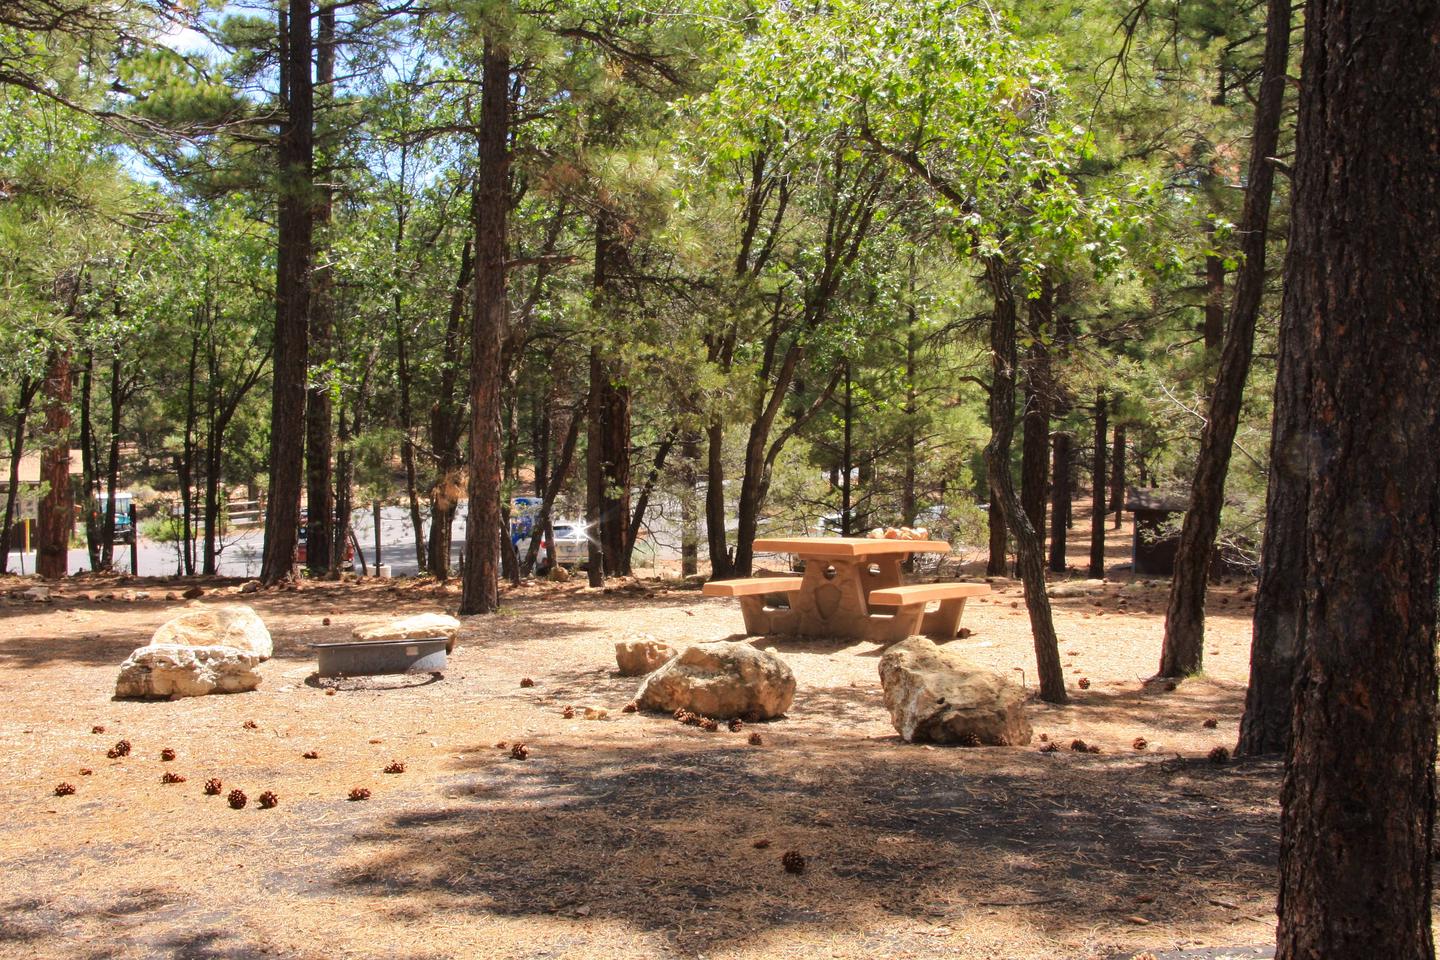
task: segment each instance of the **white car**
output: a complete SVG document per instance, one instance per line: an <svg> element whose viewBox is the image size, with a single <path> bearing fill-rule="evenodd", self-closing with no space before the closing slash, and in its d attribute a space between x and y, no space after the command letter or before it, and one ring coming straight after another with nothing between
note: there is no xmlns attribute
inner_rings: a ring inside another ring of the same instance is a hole
<svg viewBox="0 0 1440 960"><path fill-rule="evenodd" d="M547 549L547 564L552 558L562 566L571 567L582 566L588 562L588 544L587 529L583 521L562 520L553 523L554 542L553 550Z"/></svg>

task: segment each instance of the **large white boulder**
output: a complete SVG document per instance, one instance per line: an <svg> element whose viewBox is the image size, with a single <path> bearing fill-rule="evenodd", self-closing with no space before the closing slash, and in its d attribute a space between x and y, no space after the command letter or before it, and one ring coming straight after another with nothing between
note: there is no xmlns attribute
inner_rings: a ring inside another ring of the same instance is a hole
<svg viewBox="0 0 1440 960"><path fill-rule="evenodd" d="M616 657L619 673L625 676L640 676L651 673L678 655L678 650L652 637L642 634L625 641L615 643Z"/></svg>
<svg viewBox="0 0 1440 960"><path fill-rule="evenodd" d="M1024 712L1025 692L1003 675L979 667L924 638L912 638L891 646L880 659L879 668L885 703L896 729L907 742L923 742L1021 746L1030 743L1033 730Z"/></svg>
<svg viewBox="0 0 1440 960"><path fill-rule="evenodd" d="M352 637L357 641L377 641L423 639L443 637L447 640L446 653L452 653L462 625L455 617L439 613L429 612L407 617L397 620L368 624L357 627L352 631Z"/></svg>
<svg viewBox="0 0 1440 960"><path fill-rule="evenodd" d="M255 654L228 646L195 646L168 643L150 645L136 649L121 666L115 693L116 697L167 697L173 699L217 693L237 693L256 689L262 679L255 669L261 658Z"/></svg>
<svg viewBox="0 0 1440 960"><path fill-rule="evenodd" d="M701 715L718 719L739 717L749 720L764 720L783 715L792 704L796 683L792 671L776 654L759 650L747 643L719 641L694 644L646 677L636 697L640 709L670 711L682 708Z"/></svg>
<svg viewBox="0 0 1440 960"><path fill-rule="evenodd" d="M264 623L251 607L241 604L217 604L206 606L198 606L162 624L154 633L151 640L151 646L227 647L252 655L263 661L273 655L273 641Z"/></svg>

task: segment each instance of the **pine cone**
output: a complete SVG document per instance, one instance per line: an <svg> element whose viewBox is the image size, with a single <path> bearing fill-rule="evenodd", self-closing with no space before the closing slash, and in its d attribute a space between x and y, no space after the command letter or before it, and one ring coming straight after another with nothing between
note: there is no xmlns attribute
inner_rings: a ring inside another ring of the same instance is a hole
<svg viewBox="0 0 1440 960"><path fill-rule="evenodd" d="M318 759L319 755L318 751L311 750L303 753L301 758L308 759Z"/></svg>
<svg viewBox="0 0 1440 960"><path fill-rule="evenodd" d="M186 782L187 777L171 772L167 772L161 776L161 784L176 784Z"/></svg>
<svg viewBox="0 0 1440 960"><path fill-rule="evenodd" d="M632 701L626 704L622 709L622 713L634 713L638 712L638 703L632 700Z"/></svg>
<svg viewBox="0 0 1440 960"><path fill-rule="evenodd" d="M1148 747L1148 741L1142 737L1136 737L1132 744L1133 748L1137 751L1145 751Z"/></svg>
<svg viewBox="0 0 1440 960"><path fill-rule="evenodd" d="M1164 690L1167 692L1174 692L1179 687L1175 681L1167 681L1164 685Z"/></svg>
<svg viewBox="0 0 1440 960"><path fill-rule="evenodd" d="M234 789L228 794L227 801L231 808L237 810L243 809L247 803L247 798L244 792L239 789Z"/></svg>
<svg viewBox="0 0 1440 960"><path fill-rule="evenodd" d="M54 795L58 797L74 795L77 789L71 784L67 782L60 782L54 789Z"/></svg>
<svg viewBox="0 0 1440 960"><path fill-rule="evenodd" d="M1211 729L1216 729L1218 726L1218 720L1214 718L1204 720L1202 725L1204 728Z"/></svg>
<svg viewBox="0 0 1440 960"><path fill-rule="evenodd" d="M763 745L763 738L759 731L752 731L749 736L748 741L749 745L759 746Z"/></svg>
<svg viewBox="0 0 1440 960"><path fill-rule="evenodd" d="M785 871L789 873L798 875L803 874L806 868L806 861L804 856L797 851L791 850L785 852L782 857L782 864Z"/></svg>
<svg viewBox="0 0 1440 960"><path fill-rule="evenodd" d="M251 730L258 729L258 725L252 720L247 720L242 724L242 728Z"/></svg>
<svg viewBox="0 0 1440 960"><path fill-rule="evenodd" d="M967 747L977 747L981 746L981 742L978 736L972 732L968 732L961 735L959 739L959 745Z"/></svg>
<svg viewBox="0 0 1440 960"><path fill-rule="evenodd" d="M731 732L739 732L744 726L743 722L739 717L730 719L728 727Z"/></svg>
<svg viewBox="0 0 1440 960"><path fill-rule="evenodd" d="M267 790L258 797L258 804L263 809L271 809L277 806L279 801L278 795L272 791Z"/></svg>
<svg viewBox="0 0 1440 960"><path fill-rule="evenodd" d="M1081 690L1089 689L1090 685L1089 678L1083 677L1078 680L1077 685Z"/></svg>
<svg viewBox="0 0 1440 960"><path fill-rule="evenodd" d="M89 776L93 774L93 771L89 768L80 768L79 773L82 776Z"/></svg>
<svg viewBox="0 0 1440 960"><path fill-rule="evenodd" d="M1054 752L1058 752L1058 745L1052 741L1048 741L1041 747L1039 752L1047 753Z"/></svg>
<svg viewBox="0 0 1440 960"><path fill-rule="evenodd" d="M371 791L367 788L363 787L355 787L350 790L348 797L349 801L364 801L369 799L371 795Z"/></svg>
<svg viewBox="0 0 1440 960"><path fill-rule="evenodd" d="M718 722L712 718L702 718L700 721L700 726L705 730L709 732L714 732L718 731Z"/></svg>
<svg viewBox="0 0 1440 960"><path fill-rule="evenodd" d="M533 679L526 677L521 679L519 686L525 688L531 688L535 686Z"/></svg>
<svg viewBox="0 0 1440 960"><path fill-rule="evenodd" d="M1047 733L1041 733L1038 737L1039 741L1043 743L1049 741L1049 737Z"/></svg>
<svg viewBox="0 0 1440 960"><path fill-rule="evenodd" d="M526 760L528 757L528 749L525 744L518 742L512 746L510 753L511 758L517 760Z"/></svg>
<svg viewBox="0 0 1440 960"><path fill-rule="evenodd" d="M1223 746L1216 746L1208 753L1208 759L1213 763L1219 765L1223 765L1228 763L1230 759L1230 754L1228 749Z"/></svg>
<svg viewBox="0 0 1440 960"><path fill-rule="evenodd" d="M573 706L566 706L562 712L562 717L565 719L574 719L575 713Z"/></svg>
<svg viewBox="0 0 1440 960"><path fill-rule="evenodd" d="M400 774L406 772L406 766L404 762L398 761L393 761L383 769L385 774Z"/></svg>
<svg viewBox="0 0 1440 960"><path fill-rule="evenodd" d="M1076 739L1070 744L1070 749L1075 752L1088 752L1088 745L1082 740Z"/></svg>
<svg viewBox="0 0 1440 960"><path fill-rule="evenodd" d="M131 753L131 745L128 740L122 739L115 744L107 753L107 757L112 759L127 756Z"/></svg>
<svg viewBox="0 0 1440 960"><path fill-rule="evenodd" d="M106 730L105 726L101 725L96 725L92 727L92 734L103 734Z"/></svg>
<svg viewBox="0 0 1440 960"><path fill-rule="evenodd" d="M207 795L218 795L222 792L223 786L222 781L217 778L213 778L206 781L203 792Z"/></svg>
<svg viewBox="0 0 1440 960"><path fill-rule="evenodd" d="M176 760L176 751L171 748L165 748L161 750L160 758L162 762L168 762Z"/></svg>

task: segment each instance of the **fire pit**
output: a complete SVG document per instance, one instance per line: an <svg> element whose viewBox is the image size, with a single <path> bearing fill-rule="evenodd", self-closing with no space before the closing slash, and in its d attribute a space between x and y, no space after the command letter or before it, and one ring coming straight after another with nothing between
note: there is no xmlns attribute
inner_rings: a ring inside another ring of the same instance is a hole
<svg viewBox="0 0 1440 960"><path fill-rule="evenodd" d="M448 640L444 637L416 639L338 642L310 644L318 653L318 676L322 678L414 673L440 673L447 665L446 647Z"/></svg>

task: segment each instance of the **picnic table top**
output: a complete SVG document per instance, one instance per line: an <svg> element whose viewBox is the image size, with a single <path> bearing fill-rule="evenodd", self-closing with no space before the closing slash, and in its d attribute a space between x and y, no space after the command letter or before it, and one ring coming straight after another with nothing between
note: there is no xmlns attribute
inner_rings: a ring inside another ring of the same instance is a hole
<svg viewBox="0 0 1440 960"><path fill-rule="evenodd" d="M803 556L852 558L867 556L918 553L950 553L951 547L945 541L885 539L861 537L777 537L756 539L753 543L753 550L758 553L791 553Z"/></svg>

